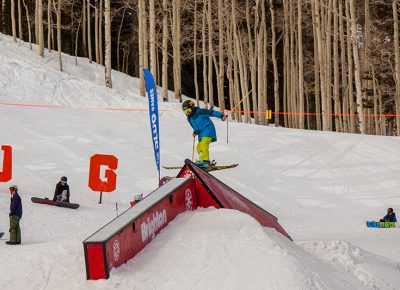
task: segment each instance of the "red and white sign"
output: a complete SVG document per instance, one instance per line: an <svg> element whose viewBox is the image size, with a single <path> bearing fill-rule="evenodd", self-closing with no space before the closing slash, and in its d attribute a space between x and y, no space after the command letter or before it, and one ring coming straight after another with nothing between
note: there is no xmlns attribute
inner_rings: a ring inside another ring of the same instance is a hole
<svg viewBox="0 0 400 290"><path fill-rule="evenodd" d="M90 188L94 191L103 192L113 192L116 188L117 176L114 170L116 170L118 166L118 158L112 155L107 155L97 154L90 157L90 164L89 179L88 184ZM105 176L106 180L104 181L102 180L100 175L102 166L106 166L109 168L105 170Z"/></svg>
<svg viewBox="0 0 400 290"><path fill-rule="evenodd" d="M2 166L2 171L0 171L0 182L7 182L11 180L12 178L12 147L8 145L2 145L0 149L4 151Z"/></svg>

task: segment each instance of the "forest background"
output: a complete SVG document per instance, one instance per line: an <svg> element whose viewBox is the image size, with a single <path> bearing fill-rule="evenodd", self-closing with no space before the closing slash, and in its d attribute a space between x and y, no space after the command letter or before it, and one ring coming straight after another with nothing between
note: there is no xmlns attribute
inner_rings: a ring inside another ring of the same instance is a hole
<svg viewBox="0 0 400 290"><path fill-rule="evenodd" d="M112 70L118 70L141 79L140 94L146 96L142 68L149 67L162 91L163 100L167 101L168 90L173 90L176 98L182 101L182 94L195 98L197 102L204 101L204 106L230 112L231 117L240 122L305 129L394 136L400 136L400 62L398 9L400 3L396 0L207 0L116 0L1 0L0 30L18 39L37 44L38 53L45 58L45 50L59 52L59 69L63 71L62 52L76 56L76 66L80 57L86 57L90 63L95 62L105 66L105 86L112 88Z"/></svg>

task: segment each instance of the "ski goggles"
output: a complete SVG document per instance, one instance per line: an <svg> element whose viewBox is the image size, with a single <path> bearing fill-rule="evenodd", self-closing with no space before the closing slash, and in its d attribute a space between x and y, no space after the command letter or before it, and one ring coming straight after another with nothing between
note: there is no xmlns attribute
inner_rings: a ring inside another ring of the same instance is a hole
<svg viewBox="0 0 400 290"><path fill-rule="evenodd" d="M187 109L183 109L183 112L187 115L191 114L193 110L191 109L193 108L185 108Z"/></svg>
<svg viewBox="0 0 400 290"><path fill-rule="evenodd" d="M10 192L16 191L16 188L15 187L11 187L9 188Z"/></svg>

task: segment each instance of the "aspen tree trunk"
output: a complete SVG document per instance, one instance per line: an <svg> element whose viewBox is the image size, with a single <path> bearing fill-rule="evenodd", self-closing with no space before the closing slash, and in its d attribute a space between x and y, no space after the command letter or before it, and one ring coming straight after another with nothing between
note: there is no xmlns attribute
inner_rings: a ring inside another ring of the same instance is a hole
<svg viewBox="0 0 400 290"><path fill-rule="evenodd" d="M16 42L17 35L16 28L15 10L15 0L11 0L11 13L12 29L13 41Z"/></svg>
<svg viewBox="0 0 400 290"><path fill-rule="evenodd" d="M297 111L297 107L296 102L297 98L296 75L295 70L296 72L295 55L294 57L295 51L295 37L294 16L295 18L294 11L294 0L289 0L290 18L289 16L290 22L290 69L291 81L290 88L291 86L290 95L290 101L291 111L293 114L291 117L292 122L291 123L291 128L298 128L298 116L296 115Z"/></svg>
<svg viewBox="0 0 400 290"><path fill-rule="evenodd" d="M369 0L365 0L364 5L365 14L364 33L364 53L363 86L363 98L368 101L370 100L369 94L371 90L372 85L370 80L371 78L371 67L369 57L370 59L370 54L369 49L370 51L371 28L370 17L369 4ZM364 110L367 114L366 118L365 118L367 126L366 127L366 134L375 134L375 124L374 124L377 120L377 118L371 117L372 110L369 107ZM374 97L374 105L376 100Z"/></svg>
<svg viewBox="0 0 400 290"><path fill-rule="evenodd" d="M329 131L329 121L326 114L327 114L326 88L325 70L324 59L324 45L322 37L321 26L320 8L318 0L313 0L315 5L316 30L317 34L318 46L318 57L320 72L321 91L322 111L321 109L322 117L322 126L324 131Z"/></svg>
<svg viewBox="0 0 400 290"><path fill-rule="evenodd" d="M207 4L206 0L203 0L203 4L202 25L202 44L203 64L203 84L204 102L205 108L208 108L208 88L207 69L207 57L206 50L207 52L206 41L206 24L207 8Z"/></svg>
<svg viewBox="0 0 400 290"><path fill-rule="evenodd" d="M219 78L218 87L218 105L221 111L225 110L224 86L224 40L225 42L224 36L223 15L224 11L223 4L223 0L218 0L218 22L219 38L218 43L219 41L219 63L218 80Z"/></svg>
<svg viewBox="0 0 400 290"><path fill-rule="evenodd" d="M318 48L318 44L316 28L316 23L315 18L316 20L315 11L315 6L313 1L311 1L312 20L313 30L314 42L313 40L314 46L314 91L315 105L315 109L316 117L315 115L317 130L321 130L322 129L321 122L321 114L320 107L321 109L320 100L320 80L319 73L320 75L319 68Z"/></svg>
<svg viewBox="0 0 400 290"><path fill-rule="evenodd" d="M236 38L236 42L238 54L239 69L240 75L240 83L241 85L242 97L245 121L246 123L250 123L251 121L249 111L248 98L250 93L248 88L248 84L247 71L248 66L244 53L243 45L241 41L243 39L245 39L243 34L240 34L240 36Z"/></svg>
<svg viewBox="0 0 400 290"><path fill-rule="evenodd" d="M95 40L95 51L96 63L100 64L99 46L99 21L98 14L99 16L98 9L98 1L96 0L95 3Z"/></svg>
<svg viewBox="0 0 400 290"><path fill-rule="evenodd" d="M331 54L332 46L332 41L331 37L332 31L332 7L333 1L329 0L327 11L327 17L323 19L327 19L324 31L325 31L326 45L325 54L326 52L326 60L325 64L326 72L326 109L328 125L328 130L332 132L332 74L332 52Z"/></svg>
<svg viewBox="0 0 400 290"><path fill-rule="evenodd" d="M257 84L258 96L257 94L258 105L257 103L258 112L255 113L258 117L259 124L264 125L266 118L264 117L265 109L264 83L264 78L266 78L264 67L267 65L263 63L265 59L264 54L266 52L264 49L264 39L265 35L264 34L265 16L264 1L261 1L261 6L256 12L261 9L261 22L258 22L257 29L255 32L255 36L257 33L257 59L256 57L257 65Z"/></svg>
<svg viewBox="0 0 400 290"><path fill-rule="evenodd" d="M264 59L263 64L263 77L263 93L261 102L263 110L264 111L269 110L268 105L267 99L268 93L268 34L266 16L266 2L263 1L262 10L262 27L264 35L263 39L263 55ZM261 118L265 121L263 124L269 125L269 119L264 118ZM279 107L278 110L279 112Z"/></svg>
<svg viewBox="0 0 400 290"><path fill-rule="evenodd" d="M381 128L381 121L380 123L381 117L377 117L377 115L381 115L380 109L379 108L377 87L376 86L375 80L376 78L374 68L371 64L371 66L372 81L374 96L374 112L375 118L374 116L375 122L374 121L375 127L375 134L378 135L382 135Z"/></svg>
<svg viewBox="0 0 400 290"><path fill-rule="evenodd" d="M144 0L138 0L138 17L139 27L138 31L139 47L139 66L140 86L140 92L141 96L145 97L145 91L144 72L143 73L144 66L144 48L143 29L143 25L144 27L143 20L144 15L143 11L144 7L143 8Z"/></svg>
<svg viewBox="0 0 400 290"><path fill-rule="evenodd" d="M356 121L355 114L356 108L355 110L353 87L353 65L351 41L351 27L350 18L349 5L348 0L345 0L345 6L346 4L345 13L347 21L346 21L347 43L347 54L348 60L347 58L348 66L348 95L350 115L350 133L356 133Z"/></svg>
<svg viewBox="0 0 400 290"><path fill-rule="evenodd" d="M227 76L229 84L229 102L231 114L231 118L235 119L235 113L232 111L235 107L235 92L234 81L232 73L233 58L232 45L232 32L231 23L227 23L227 36L226 34L227 42Z"/></svg>
<svg viewBox="0 0 400 290"><path fill-rule="evenodd" d="M399 118L400 110L400 62L399 41L399 29L398 20L399 22L397 7L397 0L393 0L393 10L394 32L394 41L395 63L395 69L396 91L395 99L396 107L396 130L397 136L400 136L400 116Z"/></svg>
<svg viewBox="0 0 400 290"><path fill-rule="evenodd" d="M142 30L143 35L144 47L143 53L144 61L144 66L145 68L149 68L149 48L148 27L147 8L147 6L148 0L144 0L143 3L143 11L142 9L143 15L143 32Z"/></svg>
<svg viewBox="0 0 400 290"><path fill-rule="evenodd" d="M213 38L212 40L213 31L211 19L212 15L212 5L211 0L209 0L208 3L208 11L207 15L208 29L208 87L210 108L213 109L214 105L213 84L213 58L212 58L214 53L213 50Z"/></svg>
<svg viewBox="0 0 400 290"><path fill-rule="evenodd" d="M121 22L119 27L117 43L117 67L118 71L121 71L120 62L120 38L122 27L124 20L126 10L127 6L125 6L123 12Z"/></svg>
<svg viewBox="0 0 400 290"><path fill-rule="evenodd" d="M383 105L382 94L381 94L378 86L378 82L376 78L374 67L373 65L372 67L373 80L374 88L374 93L377 97L378 95L378 112L380 116L379 119L379 134L382 135L386 135L386 128L385 123L386 125L386 119L384 115L383 114Z"/></svg>
<svg viewBox="0 0 400 290"><path fill-rule="evenodd" d="M47 42L48 50L50 53L52 48L51 46L52 42L51 44L52 26L51 28L52 24L52 1L50 0L48 0L47 13L47 23L48 21L47 30L48 28L47 35Z"/></svg>
<svg viewBox="0 0 400 290"><path fill-rule="evenodd" d="M290 101L291 91L291 77L289 47L289 38L290 34L289 23L289 11L288 6L289 8L288 0L283 0L284 8L284 37L285 35L284 44L284 80L285 84L284 85L284 89L283 108L285 113L284 116L284 123L285 127L291 127L291 116L287 114L291 111Z"/></svg>
<svg viewBox="0 0 400 290"><path fill-rule="evenodd" d="M39 0L35 0L35 15L34 19L35 23L34 27L35 29L35 36L34 40L36 44L39 44L39 19L38 14Z"/></svg>
<svg viewBox="0 0 400 290"><path fill-rule="evenodd" d="M196 105L199 106L199 93L198 80L197 61L197 0L195 0L194 7L194 23L193 28L194 34L193 38L194 46L193 44L194 49L193 54L194 76L195 93L196 101Z"/></svg>
<svg viewBox="0 0 400 290"><path fill-rule="evenodd" d="M18 28L19 34L18 34L20 39L23 40L22 22L22 15L21 4L21 0L18 0ZM2 0L4 1L6 0Z"/></svg>
<svg viewBox="0 0 400 290"><path fill-rule="evenodd" d="M103 55L103 14L104 16L103 9L103 0L100 0L99 17L99 48L100 60L100 64L102 65L104 64L103 57L104 53Z"/></svg>
<svg viewBox="0 0 400 290"><path fill-rule="evenodd" d="M272 38L271 42L272 52L272 58L274 73L274 97L275 105L274 103L275 117L275 127L279 127L279 110L280 106L279 91L279 75L277 63L276 48L276 41L275 20L275 12L274 7L271 2L270 8L271 18L271 24Z"/></svg>
<svg viewBox="0 0 400 290"><path fill-rule="evenodd" d="M366 132L365 124L364 120L362 102L362 89L361 85L360 66L357 33L357 27L354 8L354 0L349 0L349 5L351 18L351 32L353 52L355 71L354 70L355 76L356 92L357 110L359 123L359 127L361 134L365 134Z"/></svg>
<svg viewBox="0 0 400 290"><path fill-rule="evenodd" d="M182 94L181 75L181 27L181 0L177 0L177 37L177 47L178 63L177 70L178 90L178 98L181 103L182 101Z"/></svg>
<svg viewBox="0 0 400 290"><path fill-rule="evenodd" d="M87 48L86 27L86 1L88 0L82 0L82 36L83 52L86 57L87 54Z"/></svg>
<svg viewBox="0 0 400 290"><path fill-rule="evenodd" d="M343 0L339 0L339 29L340 33L341 61L341 70L342 86L341 92L343 107L343 131L347 133L350 131L349 128L350 124L349 123L349 117L346 115L349 114L349 103L347 85L347 72L346 53L346 49L344 33L343 16L343 3L342 5Z"/></svg>
<svg viewBox="0 0 400 290"><path fill-rule="evenodd" d="M59 67L60 71L63 71L62 54L62 48L61 43L62 45L61 38L61 1L63 0L57 0L57 6L56 8L55 6L55 0L53 0L54 9L55 7L56 9L57 25L57 43Z"/></svg>
<svg viewBox="0 0 400 290"><path fill-rule="evenodd" d="M111 59L112 56L111 51L111 13L110 4L111 0L105 0L105 79L106 87L111 88L112 88L112 83L111 72L112 68Z"/></svg>
<svg viewBox="0 0 400 290"><path fill-rule="evenodd" d="M163 29L162 50L162 82L163 96L163 100L164 102L168 101L168 38L169 34L168 25L168 0L163 0ZM195 61L195 65L196 69L195 70L197 74L196 58Z"/></svg>
<svg viewBox="0 0 400 290"><path fill-rule="evenodd" d="M28 27L28 35L29 47L31 51L32 49L32 43L31 26L30 21L29 10L25 2L25 0L23 0L23 4L25 8L27 21ZM3 2L4 4L4 1Z"/></svg>
<svg viewBox="0 0 400 290"><path fill-rule="evenodd" d="M39 55L43 57L44 57L44 42L43 23L43 9L42 0L38 0L38 25L39 43Z"/></svg>
<svg viewBox="0 0 400 290"><path fill-rule="evenodd" d="M6 0L2 0L1 17L2 32L5 34L6 34L6 19L5 15L6 7Z"/></svg>
<svg viewBox="0 0 400 290"><path fill-rule="evenodd" d="M149 33L150 35L150 70L154 78L154 82L157 83L157 75L156 70L157 72L156 59L156 37L155 20L156 22L155 15L155 5L154 0L150 0L149 3L149 9L150 29Z"/></svg>
<svg viewBox="0 0 400 290"><path fill-rule="evenodd" d="M172 34L173 44L173 59L174 81L174 88L175 98L179 99L180 102L182 102L182 98L180 84L180 64L181 66L180 59L180 33L181 35L180 28L180 0L173 0L173 30Z"/></svg>
<svg viewBox="0 0 400 290"><path fill-rule="evenodd" d="M87 7L87 33L88 51L89 63L92 63L92 54L91 37L91 21L90 4L90 0L88 0Z"/></svg>
<svg viewBox="0 0 400 290"><path fill-rule="evenodd" d="M343 132L343 126L341 116L341 111L339 91L339 34L338 19L337 0L333 0L333 7L334 15L333 13L334 21L334 48L333 52L334 56L334 86L333 93L334 99L335 127L337 132Z"/></svg>
<svg viewBox="0 0 400 290"><path fill-rule="evenodd" d="M75 38L75 64L77 67L78 63L78 57L77 59L78 53L78 40L79 32L82 20L82 16L79 20L78 25L78 27L76 31Z"/></svg>
<svg viewBox="0 0 400 290"><path fill-rule="evenodd" d="M303 58L303 51L302 30L302 0L298 0L298 48L299 70L299 114L300 112L299 119L299 127L300 129L304 129L304 79Z"/></svg>
<svg viewBox="0 0 400 290"><path fill-rule="evenodd" d="M237 32L236 7L236 0L232 0L232 24L233 36L232 38L234 43L233 44L233 49L234 49L233 53L234 75L234 86L235 90L234 91L235 107L233 108L236 112L236 118L238 122L242 122L242 114L240 113L241 109L240 97L239 78L238 74L239 72L239 48L237 44L238 42L238 37L239 37Z"/></svg>
<svg viewBox="0 0 400 290"><path fill-rule="evenodd" d="M249 4L249 0L246 0L246 18L248 34L249 51L248 55L249 55L250 68L251 88L251 92L253 108L255 124L258 124L258 115L255 113L258 111L257 106L257 95L256 66L256 62L255 53L258 49L253 47L253 42L256 47L257 43L255 38L253 39L251 35L251 25L249 9L250 9ZM256 1L255 14L255 25L257 28L258 22L258 1ZM249 117L251 121L251 114ZM250 110L250 105L249 108Z"/></svg>

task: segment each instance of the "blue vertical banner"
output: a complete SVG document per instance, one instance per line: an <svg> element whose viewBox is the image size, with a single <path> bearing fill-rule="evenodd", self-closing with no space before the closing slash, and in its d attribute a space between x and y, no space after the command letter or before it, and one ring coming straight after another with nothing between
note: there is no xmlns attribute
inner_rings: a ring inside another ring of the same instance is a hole
<svg viewBox="0 0 400 290"><path fill-rule="evenodd" d="M148 95L150 125L152 137L154 152L156 164L159 176L160 181L160 149L159 126L159 122L158 103L156 87L153 77L151 73L148 69L144 69L144 75L146 87Z"/></svg>

